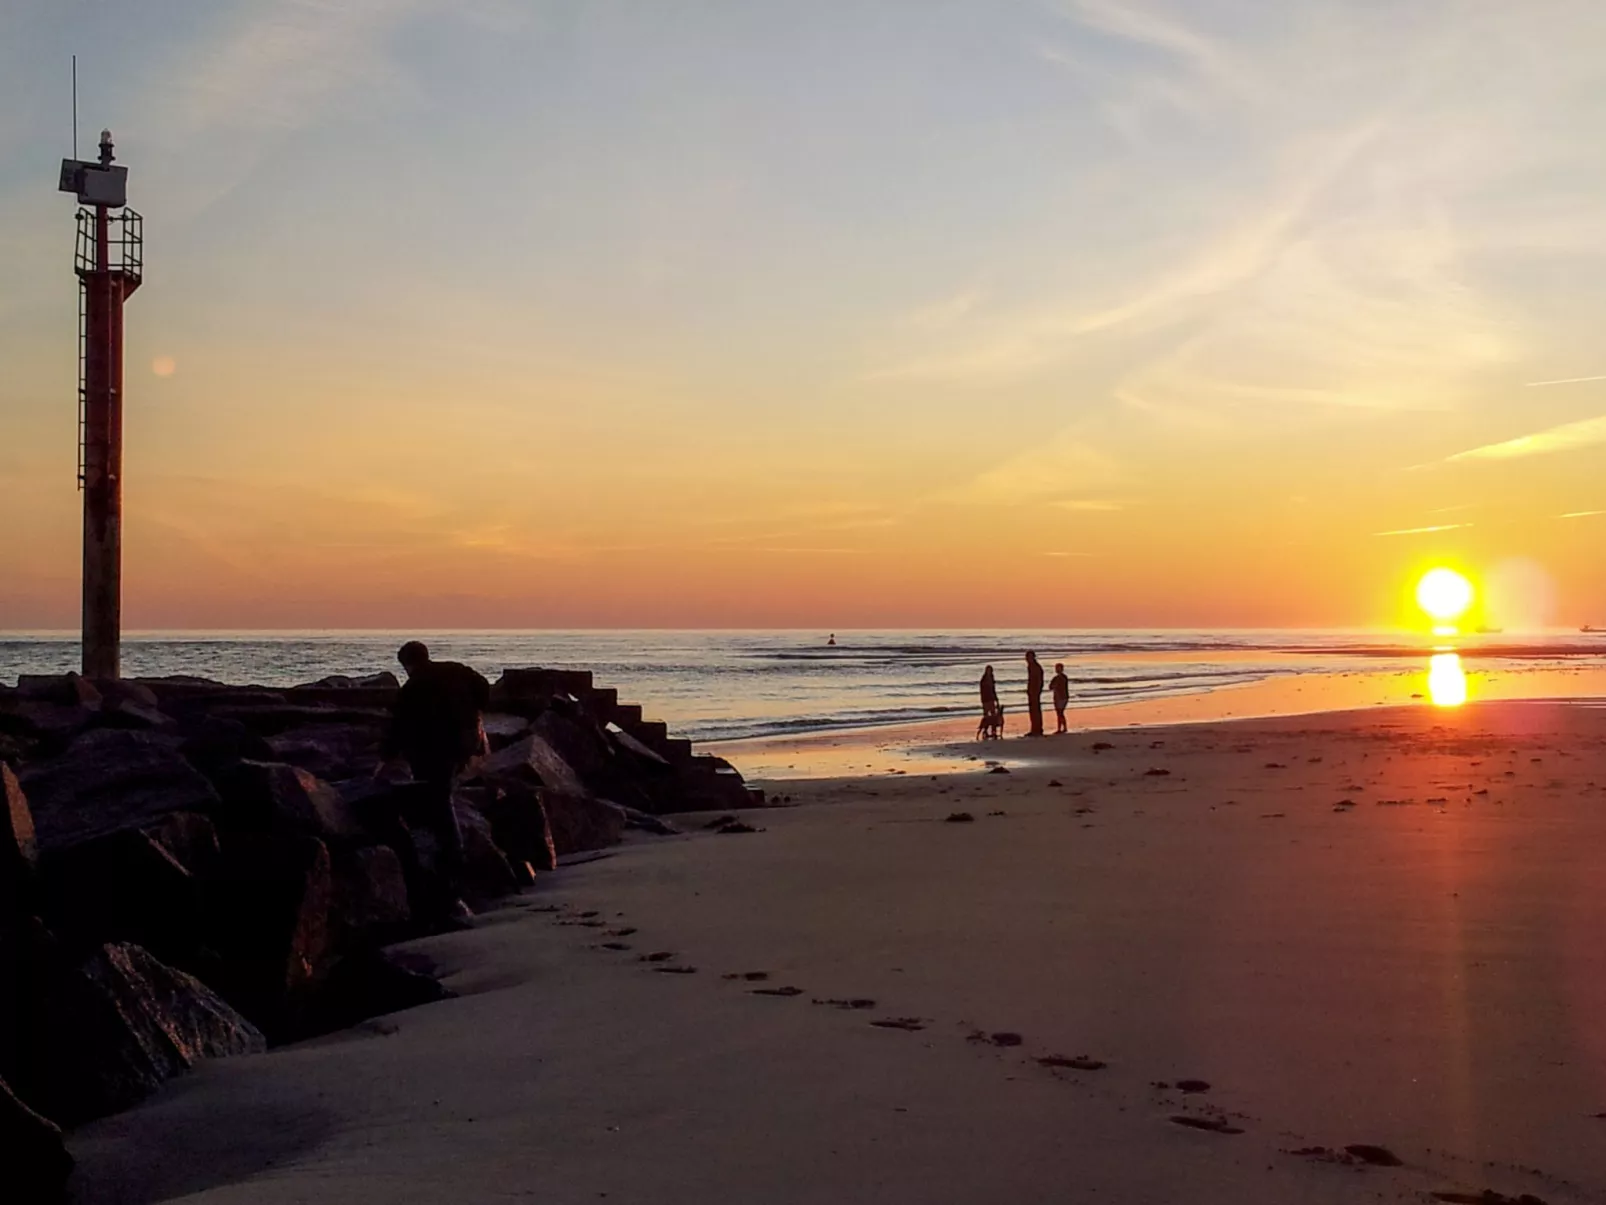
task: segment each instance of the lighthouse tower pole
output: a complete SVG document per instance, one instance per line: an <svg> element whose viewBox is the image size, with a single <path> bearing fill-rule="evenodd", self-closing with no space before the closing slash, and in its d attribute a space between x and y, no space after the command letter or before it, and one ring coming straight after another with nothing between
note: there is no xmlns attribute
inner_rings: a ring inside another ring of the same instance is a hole
<svg viewBox="0 0 1606 1205"><path fill-rule="evenodd" d="M83 495L82 630L82 674L91 679L116 679L120 674L123 427L123 305L142 280L142 218L126 206L126 168L115 167L110 131L102 132L98 162L63 161L62 189L76 193L80 202L75 268L80 281L79 344L79 482Z"/></svg>

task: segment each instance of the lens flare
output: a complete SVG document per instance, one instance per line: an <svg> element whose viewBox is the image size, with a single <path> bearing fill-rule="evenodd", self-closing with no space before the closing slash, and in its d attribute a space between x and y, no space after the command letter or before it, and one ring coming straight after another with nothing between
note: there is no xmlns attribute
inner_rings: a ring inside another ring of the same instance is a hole
<svg viewBox="0 0 1606 1205"><path fill-rule="evenodd" d="M1472 585L1465 577L1453 570L1441 567L1430 570L1419 581L1416 590L1416 599L1422 610L1436 622L1451 623L1460 618L1472 605L1474 594Z"/></svg>
<svg viewBox="0 0 1606 1205"><path fill-rule="evenodd" d="M1430 659L1428 677L1428 691L1431 702L1436 706L1446 708L1458 707L1467 701L1468 693L1466 677L1458 654L1452 652L1435 654Z"/></svg>

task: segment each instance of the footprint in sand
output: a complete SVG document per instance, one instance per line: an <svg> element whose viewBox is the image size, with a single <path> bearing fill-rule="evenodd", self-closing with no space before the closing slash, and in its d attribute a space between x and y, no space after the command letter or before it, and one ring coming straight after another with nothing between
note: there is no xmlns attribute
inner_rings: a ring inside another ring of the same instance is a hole
<svg viewBox="0 0 1606 1205"><path fill-rule="evenodd" d="M609 930L606 935L610 937L625 937L635 934L638 930L634 927L622 927Z"/></svg>
<svg viewBox="0 0 1606 1205"><path fill-rule="evenodd" d="M1162 768L1152 768L1145 771L1143 776L1150 777L1162 777L1171 775L1171 770Z"/></svg>
<svg viewBox="0 0 1606 1205"><path fill-rule="evenodd" d="M804 994L802 989L792 986L779 986L781 987L762 988L752 989L750 994L777 997L794 997Z"/></svg>
<svg viewBox="0 0 1606 1205"><path fill-rule="evenodd" d="M956 812L948 815L945 819L944 823L974 823L975 817L970 812Z"/></svg>
<svg viewBox="0 0 1606 1205"><path fill-rule="evenodd" d="M1105 1069L1108 1065L1103 1061L1085 1055L1069 1057L1055 1055L1041 1057L1036 1060L1038 1064L1047 1068L1086 1071L1097 1071Z"/></svg>
<svg viewBox="0 0 1606 1205"><path fill-rule="evenodd" d="M639 956L639 961L654 963L668 961L676 956L674 952L666 951L658 951Z"/></svg>
<svg viewBox="0 0 1606 1205"><path fill-rule="evenodd" d="M876 1007L876 1001L869 998L827 999L814 998L811 1004L831 1007L846 1011L851 1010L864 1010Z"/></svg>
<svg viewBox="0 0 1606 1205"><path fill-rule="evenodd" d="M599 948L614 951L627 951L632 948L628 943L615 941L609 941L601 944Z"/></svg>
<svg viewBox="0 0 1606 1205"><path fill-rule="evenodd" d="M906 1017L881 1019L870 1022L873 1027L911 1032L921 1031L926 1027L924 1021L918 1018Z"/></svg>
<svg viewBox="0 0 1606 1205"><path fill-rule="evenodd" d="M736 972L724 974L722 978L726 980L743 980L753 982L763 981L769 979L769 973L762 971L751 971L749 972Z"/></svg>
<svg viewBox="0 0 1606 1205"><path fill-rule="evenodd" d="M1546 1205L1543 1199L1529 1194L1514 1197L1492 1190L1487 1189L1479 1193L1455 1191L1438 1191L1428 1194L1438 1201L1455 1203L1455 1205Z"/></svg>
<svg viewBox="0 0 1606 1205"><path fill-rule="evenodd" d="M1225 1135L1236 1135L1244 1133L1243 1129L1234 1125L1224 1118L1183 1115L1173 1115L1168 1119L1174 1124L1185 1127Z"/></svg>
<svg viewBox="0 0 1606 1205"><path fill-rule="evenodd" d="M1387 1167L1403 1167L1403 1161L1388 1148L1372 1144L1349 1144L1344 1149L1347 1154L1362 1162L1372 1166Z"/></svg>
<svg viewBox="0 0 1606 1205"><path fill-rule="evenodd" d="M1023 1039L1020 1034L1006 1031L990 1033L980 1030L972 1029L967 1035L967 1041L1006 1048L1019 1046L1023 1044Z"/></svg>
<svg viewBox="0 0 1606 1205"><path fill-rule="evenodd" d="M652 968L656 973L666 974L687 975L697 973L697 968L693 967L678 965L672 965L668 966L656 966Z"/></svg>
<svg viewBox="0 0 1606 1205"><path fill-rule="evenodd" d="M1211 1083L1198 1079L1183 1079L1175 1082L1174 1086L1176 1090L1186 1094L1196 1094L1208 1092L1211 1088Z"/></svg>

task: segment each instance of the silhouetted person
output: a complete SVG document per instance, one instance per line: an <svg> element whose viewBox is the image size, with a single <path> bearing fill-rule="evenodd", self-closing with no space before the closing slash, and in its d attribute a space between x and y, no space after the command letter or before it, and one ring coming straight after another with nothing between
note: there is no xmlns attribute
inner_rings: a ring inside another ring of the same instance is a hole
<svg viewBox="0 0 1606 1205"><path fill-rule="evenodd" d="M828 640L828 646L836 646L837 642L834 633L830 633Z"/></svg>
<svg viewBox="0 0 1606 1205"><path fill-rule="evenodd" d="M1063 663L1055 663L1055 674L1050 681L1049 685L1051 697L1056 717L1056 734L1063 734L1067 732L1065 711L1068 704L1069 690L1069 683Z"/></svg>
<svg viewBox="0 0 1606 1205"><path fill-rule="evenodd" d="M982 708L982 716L977 735L983 739L992 736L1002 736L1002 721L1001 710L993 667L989 665L984 668L979 684L979 689Z"/></svg>
<svg viewBox="0 0 1606 1205"><path fill-rule="evenodd" d="M418 786L416 803L421 822L434 833L440 849L440 870L454 896L458 889L463 859L462 838L451 799L456 776L486 748L481 716L489 702L490 686L486 679L471 668L455 662L431 661L427 647L419 641L408 641L396 654L407 675L394 706L391 724L382 747L383 762L376 772L376 777L398 760L406 761ZM454 899L447 910L461 917L467 914L467 907Z"/></svg>
<svg viewBox="0 0 1606 1205"><path fill-rule="evenodd" d="M1028 652L1025 657L1027 664L1027 696L1030 725L1028 735L1035 736L1043 736L1042 695L1044 684L1044 675L1042 667L1038 661L1035 652Z"/></svg>

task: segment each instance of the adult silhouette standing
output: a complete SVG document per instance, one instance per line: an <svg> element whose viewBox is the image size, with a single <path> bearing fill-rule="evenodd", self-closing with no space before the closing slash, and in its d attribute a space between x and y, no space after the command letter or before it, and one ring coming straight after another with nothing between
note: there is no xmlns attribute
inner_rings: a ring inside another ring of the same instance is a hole
<svg viewBox="0 0 1606 1205"><path fill-rule="evenodd" d="M1044 671L1034 652L1027 652L1025 656L1027 664L1027 691L1028 709L1030 725L1028 735L1033 736L1043 736L1042 694L1044 687Z"/></svg>
<svg viewBox="0 0 1606 1205"><path fill-rule="evenodd" d="M477 672L461 663L432 660L425 644L415 640L402 645L397 658L408 676L395 701L390 727L384 738L375 777L384 777L400 762L406 762L417 785L419 819L435 836L439 852L439 870L448 888L448 898L442 902L450 919L461 921L473 914L458 896L463 865L463 842L452 799L455 780L473 758L486 750L482 716L490 700L489 682Z"/></svg>

